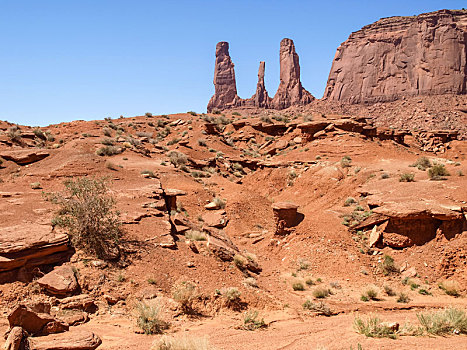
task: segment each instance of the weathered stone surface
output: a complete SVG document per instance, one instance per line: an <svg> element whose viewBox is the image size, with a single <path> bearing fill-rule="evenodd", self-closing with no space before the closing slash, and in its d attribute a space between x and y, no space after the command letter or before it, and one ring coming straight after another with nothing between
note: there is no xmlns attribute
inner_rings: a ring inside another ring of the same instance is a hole
<svg viewBox="0 0 467 350"><path fill-rule="evenodd" d="M274 218L276 226L276 233L281 235L287 233L287 229L296 225L299 221L297 213L298 205L290 202L279 202L272 205L273 210Z"/></svg>
<svg viewBox="0 0 467 350"><path fill-rule="evenodd" d="M265 70L265 62L261 61L259 66L258 75L258 81L256 91L254 95L250 99L242 101L245 106L252 106L262 108L267 108L270 106L271 100L266 89L264 80Z"/></svg>
<svg viewBox="0 0 467 350"><path fill-rule="evenodd" d="M8 319L10 328L17 327L21 327L31 335L45 335L55 333L63 332L68 330L68 326L47 313L43 313L37 312L25 305L19 305L9 314Z"/></svg>
<svg viewBox="0 0 467 350"><path fill-rule="evenodd" d="M52 231L50 226L46 225L29 224L23 223L24 224L0 228L0 281L2 280L1 276L3 272L12 271L26 266L31 267L56 263L64 261L69 253L70 249L68 244L69 240L67 234L59 234Z"/></svg>
<svg viewBox="0 0 467 350"><path fill-rule="evenodd" d="M202 217L204 224L210 227L222 228L226 226L228 222L228 219L224 210L217 210L215 211L209 211L202 215Z"/></svg>
<svg viewBox="0 0 467 350"><path fill-rule="evenodd" d="M271 106L276 109L284 109L294 105L304 105L313 101L314 97L306 90L302 86L300 79L300 73L299 58L296 52L293 40L284 37L280 44L280 83L277 91L271 102Z"/></svg>
<svg viewBox="0 0 467 350"><path fill-rule="evenodd" d="M466 38L467 28L467 10L442 10L417 16L384 18L353 33L337 50L329 76L324 97L330 100L353 103L371 103L381 101L391 101L406 96L442 94L465 94L467 87L467 64L466 60L467 44Z"/></svg>
<svg viewBox="0 0 467 350"><path fill-rule="evenodd" d="M65 296L73 294L79 287L73 268L70 266L60 266L55 268L55 269L38 280L37 281L40 286L44 289L51 294L58 296Z"/></svg>
<svg viewBox="0 0 467 350"><path fill-rule="evenodd" d="M235 255L239 253L239 250L236 246L226 234L222 230L210 229L209 230L205 230L208 234L207 247L209 251L223 261L232 261Z"/></svg>
<svg viewBox="0 0 467 350"><path fill-rule="evenodd" d="M4 158L5 160L9 160L14 162L19 165L24 165L36 162L41 160L49 156L49 152L41 150L33 149L22 149L20 150L12 150L4 151L0 152L0 157Z"/></svg>
<svg viewBox="0 0 467 350"><path fill-rule="evenodd" d="M97 307L92 297L87 294L80 294L80 295L64 298L59 300L60 307L63 309L81 310L92 313L96 311Z"/></svg>
<svg viewBox="0 0 467 350"><path fill-rule="evenodd" d="M4 348L6 350L28 350L27 343L27 338L28 334L27 333L23 328L19 327L13 327L9 332Z"/></svg>
<svg viewBox="0 0 467 350"><path fill-rule="evenodd" d="M239 99L237 95L236 83L234 65L229 54L229 44L226 42L219 42L216 46L216 55L214 75L214 80L215 92L208 104L207 109L209 113L217 109L223 109L235 106Z"/></svg>
<svg viewBox="0 0 467 350"><path fill-rule="evenodd" d="M94 333L86 331L73 330L69 332L61 334L56 334L43 337L31 338L29 340L30 346L30 350L94 350L102 343L101 339Z"/></svg>

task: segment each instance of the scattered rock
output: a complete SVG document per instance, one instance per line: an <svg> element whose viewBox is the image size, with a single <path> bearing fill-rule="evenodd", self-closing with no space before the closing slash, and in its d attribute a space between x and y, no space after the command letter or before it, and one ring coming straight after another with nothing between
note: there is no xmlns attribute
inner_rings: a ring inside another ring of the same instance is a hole
<svg viewBox="0 0 467 350"><path fill-rule="evenodd" d="M56 334L42 337L32 338L29 339L30 346L30 350L94 350L102 343L101 339L94 333L87 331L72 330L69 332L61 334Z"/></svg>
<svg viewBox="0 0 467 350"><path fill-rule="evenodd" d="M74 268L71 266L60 266L55 268L55 269L38 280L37 281L40 286L48 292L59 297L69 296L78 290L79 286L76 277Z"/></svg>
<svg viewBox="0 0 467 350"><path fill-rule="evenodd" d="M5 151L0 152L0 157L4 158L5 160L9 160L14 162L19 165L25 165L33 163L41 160L49 156L50 154L49 152L41 150L27 149L23 149L19 150L15 150Z"/></svg>
<svg viewBox="0 0 467 350"><path fill-rule="evenodd" d="M6 350L28 350L28 342L27 340L28 334L22 327L18 327L16 326L11 329L8 334L4 348Z"/></svg>
<svg viewBox="0 0 467 350"><path fill-rule="evenodd" d="M17 327L22 327L27 332L32 335L45 335L55 333L63 332L68 330L68 326L59 320L55 319L51 314L36 312L27 306L25 305L19 305L11 311L8 317L10 328Z"/></svg>

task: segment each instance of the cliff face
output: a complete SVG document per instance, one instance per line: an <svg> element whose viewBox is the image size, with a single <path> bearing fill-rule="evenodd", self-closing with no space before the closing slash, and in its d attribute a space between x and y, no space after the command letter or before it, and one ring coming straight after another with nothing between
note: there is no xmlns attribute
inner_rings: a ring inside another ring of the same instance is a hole
<svg viewBox="0 0 467 350"><path fill-rule="evenodd" d="M324 96L328 100L352 103L370 103L384 101L392 101L404 96L444 94L465 94L467 82L467 10L443 10L411 17L394 17L382 19L353 33L337 50L328 80Z"/></svg>

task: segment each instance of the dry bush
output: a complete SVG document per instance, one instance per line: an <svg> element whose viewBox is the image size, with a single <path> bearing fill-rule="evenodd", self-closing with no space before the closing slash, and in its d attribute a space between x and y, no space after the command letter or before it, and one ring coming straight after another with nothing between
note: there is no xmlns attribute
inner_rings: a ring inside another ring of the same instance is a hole
<svg viewBox="0 0 467 350"><path fill-rule="evenodd" d="M96 150L96 154L99 156L110 156L122 153L122 149L120 147L112 146L105 146L101 147Z"/></svg>
<svg viewBox="0 0 467 350"><path fill-rule="evenodd" d="M207 240L207 236L205 232L194 230L190 230L185 233L185 238L192 241L205 241Z"/></svg>
<svg viewBox="0 0 467 350"><path fill-rule="evenodd" d="M443 281L438 285L440 289L442 289L446 294L451 296L458 297L460 296L458 283L454 281Z"/></svg>
<svg viewBox="0 0 467 350"><path fill-rule="evenodd" d="M399 269L395 266L394 260L391 256L387 255L385 255L383 256L383 260L379 265L382 272L385 276L387 276L391 274L397 274L399 273Z"/></svg>
<svg viewBox="0 0 467 350"><path fill-rule="evenodd" d="M193 313L193 303L199 295L197 286L193 282L187 281L182 281L175 284L172 288L172 295L174 300L179 303L182 312L187 313Z"/></svg>
<svg viewBox="0 0 467 350"><path fill-rule="evenodd" d="M180 152L175 151L171 151L169 154L170 163L174 165L175 167L179 167L185 165L188 161L188 159L186 155Z"/></svg>
<svg viewBox="0 0 467 350"><path fill-rule="evenodd" d="M387 338L396 339L396 331L392 328L387 326L383 323L381 321L378 317L370 315L365 319L357 316L354 321L354 327L358 333L362 334L368 337L382 338L387 337Z"/></svg>
<svg viewBox="0 0 467 350"><path fill-rule="evenodd" d="M249 310L243 314L243 324L242 329L253 331L258 329L267 327L262 317L260 320L258 311Z"/></svg>
<svg viewBox="0 0 467 350"><path fill-rule="evenodd" d="M14 125L9 128L8 129L6 134L8 138L12 141L19 142L21 141L21 131L18 126Z"/></svg>
<svg viewBox="0 0 467 350"><path fill-rule="evenodd" d="M423 313L417 314L417 317L422 326L423 330L430 334L439 335L452 333L463 334L467 334L467 315L465 310L459 309L452 307L429 313Z"/></svg>
<svg viewBox="0 0 467 350"><path fill-rule="evenodd" d="M411 173L404 173L400 175L399 182L414 182L415 175Z"/></svg>
<svg viewBox="0 0 467 350"><path fill-rule="evenodd" d="M161 319L160 314L160 305L149 305L143 302L141 302L136 305L137 319L137 323L138 327L142 329L145 334L159 334L168 329L170 325L166 322Z"/></svg>
<svg viewBox="0 0 467 350"><path fill-rule="evenodd" d="M420 170L424 171L432 166L432 165L429 159L428 158L423 156L423 157L418 158L416 162L410 166L418 168Z"/></svg>
<svg viewBox="0 0 467 350"><path fill-rule="evenodd" d="M330 293L330 291L328 288L322 287L317 287L313 292L313 296L316 298L320 299L328 297Z"/></svg>
<svg viewBox="0 0 467 350"><path fill-rule="evenodd" d="M303 308L306 310L312 311L322 315L329 316L333 315L333 313L329 307L330 306L328 306L322 302L316 303L314 303L310 300L306 300L303 305Z"/></svg>
<svg viewBox="0 0 467 350"><path fill-rule="evenodd" d="M224 300L224 304L228 307L233 307L237 306L240 302L241 298L241 293L237 288L233 287L228 287L230 288L225 288L221 289L221 295Z"/></svg>
<svg viewBox="0 0 467 350"><path fill-rule="evenodd" d="M450 176L450 174L447 170L443 164L434 164L428 171L428 175L431 181L432 180L441 180L445 179L446 176Z"/></svg>
<svg viewBox="0 0 467 350"><path fill-rule="evenodd" d="M52 224L68 229L68 233L74 246L103 259L118 258L118 243L121 236L121 224L119 216L119 212L115 210L115 199L109 192L105 178L100 179L83 177L75 180L68 180L64 183L65 187L65 192L48 194L47 198L61 207L53 220Z"/></svg>
<svg viewBox="0 0 467 350"><path fill-rule="evenodd" d="M163 336L161 339L153 343L151 350L215 350L215 348L209 344L208 340L204 338L189 337L185 336L171 337L167 336Z"/></svg>

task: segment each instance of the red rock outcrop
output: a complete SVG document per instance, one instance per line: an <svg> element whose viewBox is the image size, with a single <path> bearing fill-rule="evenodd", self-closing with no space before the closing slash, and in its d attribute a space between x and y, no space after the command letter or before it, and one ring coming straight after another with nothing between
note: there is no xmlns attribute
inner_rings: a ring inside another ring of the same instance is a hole
<svg viewBox="0 0 467 350"><path fill-rule="evenodd" d="M208 112L211 112L217 109L223 109L235 106L239 101L237 94L235 74L234 65L229 54L229 46L228 42L219 42L216 46L216 56L214 78L215 93L210 100L207 107Z"/></svg>
<svg viewBox="0 0 467 350"><path fill-rule="evenodd" d="M284 109L294 105L304 105L313 101L314 97L306 90L302 86L300 80L300 73L299 58L296 52L293 40L284 37L280 44L280 84L271 104L274 109Z"/></svg>
<svg viewBox="0 0 467 350"><path fill-rule="evenodd" d="M416 16L384 18L353 33L349 37L337 50L329 76L324 96L327 100L351 103L370 103L396 100L405 96L445 94L465 94L467 83L467 10L443 10Z"/></svg>
<svg viewBox="0 0 467 350"><path fill-rule="evenodd" d="M261 61L259 67L257 88L255 93L250 99L241 99L237 94L234 66L229 55L229 44L226 42L219 42L216 47L216 55L214 79L215 93L210 100L207 107L207 112L245 106L248 107L284 109L292 106L308 104L315 99L309 92L302 87L300 80L300 73L299 58L295 50L294 42L290 39L286 38L281 41L280 48L280 84L274 98L269 97L264 82L265 66L265 62Z"/></svg>

